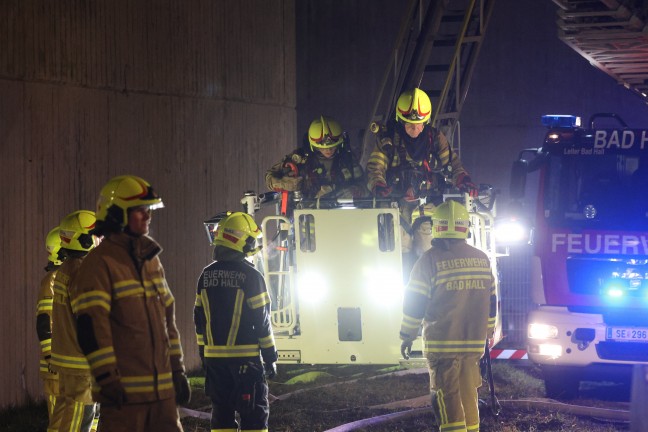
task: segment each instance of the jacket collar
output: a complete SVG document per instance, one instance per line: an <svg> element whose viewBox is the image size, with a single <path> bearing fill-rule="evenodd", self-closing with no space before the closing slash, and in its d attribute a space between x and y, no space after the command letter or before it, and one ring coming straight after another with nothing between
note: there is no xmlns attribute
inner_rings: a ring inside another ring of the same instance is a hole
<svg viewBox="0 0 648 432"><path fill-rule="evenodd" d="M145 235L138 237L133 237L123 232L111 234L108 238L108 240L124 248L139 262L151 260L162 251L161 247L155 240L150 237Z"/></svg>

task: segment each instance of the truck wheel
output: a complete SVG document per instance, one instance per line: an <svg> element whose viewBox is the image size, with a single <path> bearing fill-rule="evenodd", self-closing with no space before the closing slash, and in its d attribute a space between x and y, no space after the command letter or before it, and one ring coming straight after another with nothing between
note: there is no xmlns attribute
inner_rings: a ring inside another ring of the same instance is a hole
<svg viewBox="0 0 648 432"><path fill-rule="evenodd" d="M578 398L580 381L577 375L573 372L547 370L543 371L545 387L545 393L547 398L562 400L570 400Z"/></svg>

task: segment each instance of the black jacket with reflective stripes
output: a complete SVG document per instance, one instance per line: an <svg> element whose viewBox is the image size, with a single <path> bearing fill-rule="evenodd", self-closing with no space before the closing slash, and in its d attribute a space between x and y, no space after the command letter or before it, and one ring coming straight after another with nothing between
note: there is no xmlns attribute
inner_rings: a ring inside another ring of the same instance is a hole
<svg viewBox="0 0 648 432"><path fill-rule="evenodd" d="M194 315L197 339L205 358L232 360L258 358L261 350L264 362L275 362L277 358L270 317L271 301L262 275L244 260L236 261L216 261L204 269L198 281Z"/></svg>

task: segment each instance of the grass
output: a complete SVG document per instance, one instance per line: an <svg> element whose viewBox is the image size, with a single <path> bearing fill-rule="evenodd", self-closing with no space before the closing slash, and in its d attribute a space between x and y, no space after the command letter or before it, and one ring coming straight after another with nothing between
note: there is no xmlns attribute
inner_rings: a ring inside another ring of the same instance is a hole
<svg viewBox="0 0 648 432"><path fill-rule="evenodd" d="M48 419L47 416L47 407L45 402L28 401L26 404L20 407L13 407L0 411L0 430L4 432L46 432Z"/></svg>
<svg viewBox="0 0 648 432"><path fill-rule="evenodd" d="M277 398L271 404L270 428L271 432L311 432L322 431L363 418L405 410L407 408L379 409L369 407L386 403L428 396L428 378L426 373L398 375L393 373L400 368L380 366L337 365L333 366L279 365L279 375L270 384L271 395ZM506 408L495 418L489 409L482 407L481 432L599 432L630 431L629 425L621 423L608 423L594 419L538 410L527 410L519 408ZM517 367L514 362L493 362L493 373L499 401L524 398L543 398L544 386L536 367ZM29 402L23 407L10 409L0 412L0 430L10 432L45 432L47 419L45 403ZM432 414L428 411L421 415L370 428L371 432L429 432L437 430ZM196 372L189 374L193 392L189 409L209 410L210 401L204 394L204 379L201 372ZM601 394L589 393L587 399L574 402L610 408L627 409L627 403L606 397L610 390L609 386L600 386ZM209 421L186 417L182 421L185 432L209 432ZM488 387L484 385L480 390L480 398L489 401ZM589 385L596 391L596 386Z"/></svg>

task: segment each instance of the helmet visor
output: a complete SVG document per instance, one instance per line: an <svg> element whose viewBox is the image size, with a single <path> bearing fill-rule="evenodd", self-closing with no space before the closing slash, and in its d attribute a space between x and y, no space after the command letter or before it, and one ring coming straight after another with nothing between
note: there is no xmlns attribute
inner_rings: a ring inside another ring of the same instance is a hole
<svg viewBox="0 0 648 432"><path fill-rule="evenodd" d="M314 147L321 148L331 148L337 146L342 143L342 137L334 137L330 135L326 135L319 139L312 139L311 137L312 142L311 142Z"/></svg>
<svg viewBox="0 0 648 432"><path fill-rule="evenodd" d="M204 225L209 241L209 244L213 244L214 242L216 231L218 224L217 222L211 223L213 222L205 222Z"/></svg>
<svg viewBox="0 0 648 432"><path fill-rule="evenodd" d="M229 216L233 212L227 211L225 212L221 212L207 220L204 221L204 226L211 245L213 245L216 236L216 232L219 224L225 217Z"/></svg>
<svg viewBox="0 0 648 432"><path fill-rule="evenodd" d="M418 110L414 109L413 109L407 113L400 112L402 116L405 120L418 121L424 120L429 113L425 114L419 114Z"/></svg>

